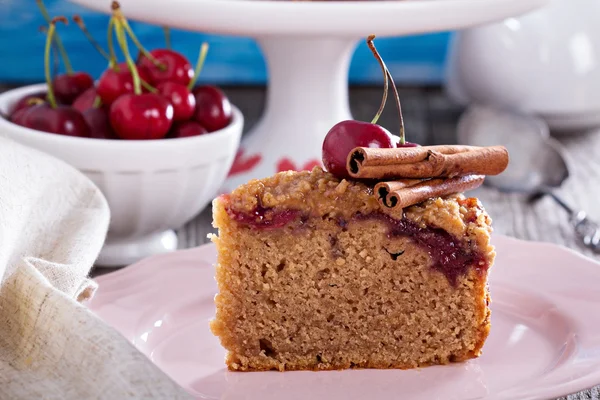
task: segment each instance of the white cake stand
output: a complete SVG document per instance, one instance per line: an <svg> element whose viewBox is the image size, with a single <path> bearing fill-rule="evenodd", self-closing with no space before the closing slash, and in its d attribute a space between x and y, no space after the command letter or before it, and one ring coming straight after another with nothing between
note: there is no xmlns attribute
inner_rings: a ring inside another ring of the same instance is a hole
<svg viewBox="0 0 600 400"><path fill-rule="evenodd" d="M251 178L268 176L281 169L308 169L320 162L322 138L334 124L350 118L347 77L352 52L358 40L372 34L380 36L396 36L458 29L491 22L530 11L545 4L549 0L439 0L300 2L292 1L232 0L120 0L122 9L129 18L162 25L197 31L255 37L266 56L269 74L269 84L266 110L262 119L246 137L225 190L229 190ZM78 3L106 13L110 9L110 0L72 0Z"/></svg>

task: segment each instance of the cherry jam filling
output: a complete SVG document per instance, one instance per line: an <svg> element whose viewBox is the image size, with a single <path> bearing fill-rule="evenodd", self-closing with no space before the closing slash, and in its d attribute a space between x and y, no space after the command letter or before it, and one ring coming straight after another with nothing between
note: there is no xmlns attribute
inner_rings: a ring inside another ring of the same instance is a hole
<svg viewBox="0 0 600 400"><path fill-rule="evenodd" d="M301 223L306 222L306 219L299 210L288 209L280 210L276 210L272 208L265 207L260 203L250 212L239 212L227 207L227 211L231 218L237 222L248 227L261 230L281 228L296 220L300 220Z"/></svg>
<svg viewBox="0 0 600 400"><path fill-rule="evenodd" d="M444 274L450 283L456 287L458 278L465 275L472 268L479 272L485 272L489 266L483 255L477 252L471 252L466 249L459 239L442 229L429 226L424 228L405 218L398 220L381 213L374 213L366 215L359 214L355 218L361 220L379 219L389 226L388 237L409 237L419 246L427 251L432 261L432 268Z"/></svg>
<svg viewBox="0 0 600 400"><path fill-rule="evenodd" d="M489 266L484 256L477 252L472 252L463 245L459 239L442 229L429 226L424 228L405 218L399 220L382 213L358 214L351 219L362 221L375 219L384 222L388 227L388 237L409 237L419 246L429 253L432 263L432 268L444 274L450 283L456 287L458 278L465 275L472 268L479 272L485 272ZM301 211L291 209L277 210L263 206L259 203L250 213L238 212L228 207L227 212L235 221L252 229L267 230L281 228L294 222L304 225L308 218ZM347 228L348 221L338 218L338 224L343 230Z"/></svg>

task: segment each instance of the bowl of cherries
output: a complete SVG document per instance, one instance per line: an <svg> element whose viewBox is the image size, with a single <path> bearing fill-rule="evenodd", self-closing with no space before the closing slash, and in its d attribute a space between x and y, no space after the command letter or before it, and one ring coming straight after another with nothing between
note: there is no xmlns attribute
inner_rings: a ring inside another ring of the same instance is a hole
<svg viewBox="0 0 600 400"><path fill-rule="evenodd" d="M97 185L108 201L111 217L107 239L98 261L99 265L110 266L126 265L146 256L175 249L178 241L173 230L182 226L205 208L218 193L229 172L238 148L244 121L241 113L217 86L195 84L208 49L206 44L202 45L196 69L182 54L167 48L148 51L141 46L115 1L109 27L109 50L105 52L109 66L96 82L86 72L73 72L57 32L57 25L67 20L62 17L48 18L44 59L46 83L22 87L0 94L0 134L11 139L59 158L77 168ZM53 47L62 55L67 73L51 76L50 62ZM140 50L135 61L130 54L130 41ZM125 61L117 62L117 44ZM81 19L74 19L85 29ZM45 15L44 5L37 1Z"/></svg>

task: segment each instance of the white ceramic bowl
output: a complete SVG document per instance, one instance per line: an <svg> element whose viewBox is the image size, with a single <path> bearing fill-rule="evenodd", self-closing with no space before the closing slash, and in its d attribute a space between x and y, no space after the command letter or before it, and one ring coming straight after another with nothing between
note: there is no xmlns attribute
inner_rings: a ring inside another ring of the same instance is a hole
<svg viewBox="0 0 600 400"><path fill-rule="evenodd" d="M109 266L126 265L146 256L175 249L178 243L173 230L182 226L200 212L218 193L234 160L243 128L243 114L233 106L233 121L228 127L210 134L194 137L164 140L136 141L103 140L72 137L41 132L22 127L0 118L0 134L23 144L45 152L67 162L81 171L95 183L107 198L111 213L111 220L107 240L98 261L99 265ZM45 84L23 87L0 94L0 113L6 115L17 101L25 95L44 90Z"/></svg>

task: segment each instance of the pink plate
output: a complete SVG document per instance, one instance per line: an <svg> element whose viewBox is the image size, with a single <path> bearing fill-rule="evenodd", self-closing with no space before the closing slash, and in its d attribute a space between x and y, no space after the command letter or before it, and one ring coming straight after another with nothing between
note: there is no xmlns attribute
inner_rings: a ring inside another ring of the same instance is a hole
<svg viewBox="0 0 600 400"><path fill-rule="evenodd" d="M225 352L207 326L214 313L213 297L216 291L212 265L216 257L214 245L210 245L149 258L125 269L98 278L100 288L90 306L98 315L121 332L155 363L196 397L203 399L392 399L547 399L579 391L600 383L600 265L570 250L554 245L521 241L497 235L494 239L498 254L490 279L493 301L492 331L481 358L464 363L408 371L392 370L359 370L324 372L286 372L236 373L227 371L223 360Z"/></svg>

